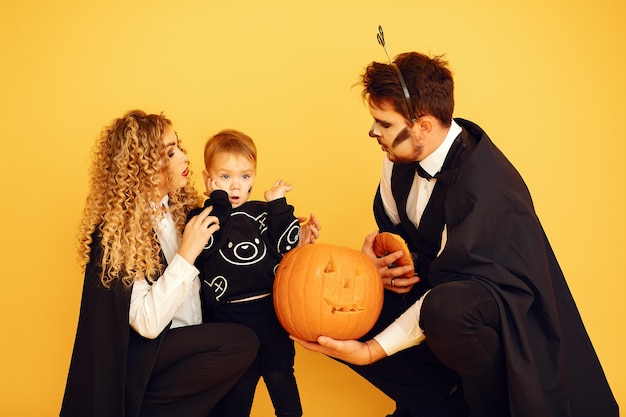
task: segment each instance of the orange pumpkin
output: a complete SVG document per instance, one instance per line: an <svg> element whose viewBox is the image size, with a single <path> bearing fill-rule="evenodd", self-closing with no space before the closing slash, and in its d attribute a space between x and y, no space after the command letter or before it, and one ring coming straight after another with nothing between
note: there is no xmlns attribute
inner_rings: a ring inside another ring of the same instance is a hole
<svg viewBox="0 0 626 417"><path fill-rule="evenodd" d="M348 339L357 339L369 331L379 316L383 302L383 285L377 269L371 260L362 252L344 247L321 243L314 243L295 248L284 257L277 270L274 285L274 303L278 319L287 332L303 340L314 341L321 335L343 340Z"/></svg>

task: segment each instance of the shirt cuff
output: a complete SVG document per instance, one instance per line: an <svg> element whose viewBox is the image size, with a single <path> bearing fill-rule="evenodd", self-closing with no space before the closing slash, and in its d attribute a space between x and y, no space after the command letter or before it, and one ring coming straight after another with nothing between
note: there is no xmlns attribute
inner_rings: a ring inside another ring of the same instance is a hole
<svg viewBox="0 0 626 417"><path fill-rule="evenodd" d="M374 338L380 345L388 356L410 347L420 344L425 338L424 332L419 326L421 307L424 297L429 293L427 292L391 324Z"/></svg>

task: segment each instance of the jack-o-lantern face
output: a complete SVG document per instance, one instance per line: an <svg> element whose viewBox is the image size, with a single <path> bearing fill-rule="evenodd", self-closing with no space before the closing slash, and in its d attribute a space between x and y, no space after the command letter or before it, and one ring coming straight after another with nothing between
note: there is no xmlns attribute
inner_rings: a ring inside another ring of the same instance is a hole
<svg viewBox="0 0 626 417"><path fill-rule="evenodd" d="M364 335L372 327L381 311L383 300L383 288L381 279L375 266L362 252L348 248L326 244L317 243L303 246L292 250L281 261L276 274L274 286L274 303L279 321L290 334L305 340L315 341L321 334L336 339L356 339Z"/></svg>

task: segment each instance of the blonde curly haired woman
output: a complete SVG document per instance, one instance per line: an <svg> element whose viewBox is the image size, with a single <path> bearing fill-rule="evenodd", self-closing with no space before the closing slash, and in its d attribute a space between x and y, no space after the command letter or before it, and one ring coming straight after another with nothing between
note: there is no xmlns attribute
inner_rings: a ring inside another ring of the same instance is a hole
<svg viewBox="0 0 626 417"><path fill-rule="evenodd" d="M205 416L245 371L256 355L258 340L253 331L241 325L226 323L203 324L201 319L198 271L193 264L210 237L219 229L219 222L208 207L185 225L186 213L202 204L199 195L189 183L189 162L170 121L163 116L134 110L115 120L103 130L94 150L89 193L80 229L79 259L85 271L85 277L77 332L60 416Z"/></svg>

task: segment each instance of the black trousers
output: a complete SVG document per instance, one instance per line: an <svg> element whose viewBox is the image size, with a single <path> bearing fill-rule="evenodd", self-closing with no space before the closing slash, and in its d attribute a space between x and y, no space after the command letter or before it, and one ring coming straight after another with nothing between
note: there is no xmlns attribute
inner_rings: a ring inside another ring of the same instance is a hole
<svg viewBox="0 0 626 417"><path fill-rule="evenodd" d="M260 345L257 357L242 377L207 417L249 417L258 380L262 377L269 393L277 417L302 417L302 408L298 389L294 373L295 350L294 343L278 321L274 308L272 295L257 300L237 303L223 304L210 310L207 315L210 320L225 322L236 322L248 326L255 331L260 341Z"/></svg>
<svg viewBox="0 0 626 417"><path fill-rule="evenodd" d="M361 366L346 364L384 393L396 403L396 409L393 415L399 417L467 417L467 408L462 398L460 378L457 374L442 363L432 352L427 342L404 350L370 365ZM377 322L367 335L362 337L361 341L369 340L389 325L418 299L418 294L410 294L400 295L385 290L385 299L382 312Z"/></svg>
<svg viewBox="0 0 626 417"><path fill-rule="evenodd" d="M501 322L499 308L491 292L477 281L466 280L446 283L436 286L425 298L421 311L421 326L424 331L430 347L437 358L461 377L465 399L472 417L509 417L508 393L504 357L501 339Z"/></svg>
<svg viewBox="0 0 626 417"><path fill-rule="evenodd" d="M255 358L258 348L258 339L253 331L242 325L226 323L211 323L170 329L165 337L147 387L140 416L145 417L204 417L240 378Z"/></svg>

